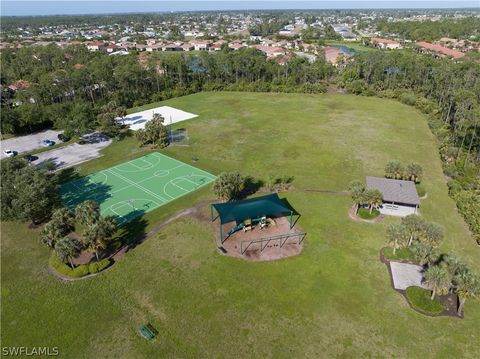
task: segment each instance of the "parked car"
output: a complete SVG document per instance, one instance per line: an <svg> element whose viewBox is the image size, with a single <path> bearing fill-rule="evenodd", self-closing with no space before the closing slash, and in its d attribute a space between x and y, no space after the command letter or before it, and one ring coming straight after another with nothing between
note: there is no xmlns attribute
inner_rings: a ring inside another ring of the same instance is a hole
<svg viewBox="0 0 480 359"><path fill-rule="evenodd" d="M41 141L41 145L44 147L47 147L52 146L56 143L55 142L48 139L45 139Z"/></svg>
<svg viewBox="0 0 480 359"><path fill-rule="evenodd" d="M23 157L29 162L32 162L37 160L38 158L38 156L28 154Z"/></svg>
<svg viewBox="0 0 480 359"><path fill-rule="evenodd" d="M17 155L17 152L9 149L7 149L2 152L8 157L13 157Z"/></svg>

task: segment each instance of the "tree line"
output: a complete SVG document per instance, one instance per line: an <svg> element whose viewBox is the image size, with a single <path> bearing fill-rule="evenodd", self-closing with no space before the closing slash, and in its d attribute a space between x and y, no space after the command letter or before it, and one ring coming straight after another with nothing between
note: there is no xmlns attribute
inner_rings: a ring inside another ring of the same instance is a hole
<svg viewBox="0 0 480 359"><path fill-rule="evenodd" d="M397 34L407 39L414 40L424 40L431 41L438 40L443 37L462 39L477 41L480 39L480 19L473 16L461 19L444 19L436 21L429 20L423 21L393 21L382 20L378 23L377 28L380 32Z"/></svg>
<svg viewBox="0 0 480 359"><path fill-rule="evenodd" d="M52 126L59 128L71 127L77 129L86 130L97 125L96 118L106 104L113 101L119 106L130 107L205 90L220 90L224 87L255 83L263 90L310 92L322 92L327 87L319 85L333 75L333 67L321 59L313 64L302 58L293 58L285 67L273 61L266 61L265 55L254 49L234 51L227 49L214 54L161 53L121 56L107 56L103 54L88 52L84 46L73 46L63 49L51 45L44 48L26 48L2 51L2 71L0 79L2 86L2 133L26 133ZM28 87L13 93L5 88L19 80L28 81Z"/></svg>

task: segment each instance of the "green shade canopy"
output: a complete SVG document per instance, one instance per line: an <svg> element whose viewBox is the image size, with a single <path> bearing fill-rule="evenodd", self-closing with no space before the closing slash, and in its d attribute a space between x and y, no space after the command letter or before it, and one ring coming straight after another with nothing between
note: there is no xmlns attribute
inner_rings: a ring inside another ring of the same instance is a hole
<svg viewBox="0 0 480 359"><path fill-rule="evenodd" d="M215 204L212 205L218 213L220 218L220 223L222 224L234 221L242 221L246 219L255 218L264 215L271 216L285 214L292 214L293 210L286 205L281 200L276 193L240 201Z"/></svg>

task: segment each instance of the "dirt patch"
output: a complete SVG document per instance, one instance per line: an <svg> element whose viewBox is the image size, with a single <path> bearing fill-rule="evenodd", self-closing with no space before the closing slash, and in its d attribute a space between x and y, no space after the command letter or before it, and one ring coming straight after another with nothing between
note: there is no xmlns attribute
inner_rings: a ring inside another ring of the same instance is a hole
<svg viewBox="0 0 480 359"><path fill-rule="evenodd" d="M274 219L275 223L267 228L261 229L259 225L255 225L253 229L249 231L240 230L227 237L227 232L236 226L235 222L226 223L222 227L224 239L223 246L220 240L219 218L213 222L215 237L215 241L220 253L231 256L253 261L271 261L298 255L302 252L305 235L297 226L291 229L289 221L287 217L279 217Z"/></svg>

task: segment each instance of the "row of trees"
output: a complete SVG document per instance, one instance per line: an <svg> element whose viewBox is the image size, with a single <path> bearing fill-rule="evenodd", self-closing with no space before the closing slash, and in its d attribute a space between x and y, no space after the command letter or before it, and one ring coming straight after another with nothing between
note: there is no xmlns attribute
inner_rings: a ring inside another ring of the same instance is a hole
<svg viewBox="0 0 480 359"><path fill-rule="evenodd" d="M393 250L394 255L399 248L407 248L418 263L426 268L425 275L425 283L429 286L432 291L432 301L436 295L446 294L453 290L459 296L460 302L458 309L458 315L462 313L465 302L468 298L476 298L480 297L480 278L469 270L467 266L455 257L451 255L441 254L438 249L444 238L444 232L441 226L434 223L428 222L419 216L415 215L410 215L403 218L400 224L391 224L387 229L387 234L388 244Z"/></svg>
<svg viewBox="0 0 480 359"><path fill-rule="evenodd" d="M409 215L401 219L402 220L400 224L391 224L387 229L388 245L393 248L393 254L400 248L418 249L421 247L429 248L431 252L440 245L444 237L444 229L435 223L427 222L421 217L417 215Z"/></svg>
<svg viewBox="0 0 480 359"><path fill-rule="evenodd" d="M372 190L374 189L367 190L362 182L358 181L352 181L349 186L349 191L352 199L354 203L354 213L356 214L360 206L368 206L370 214L374 209L378 209L383 202L383 197L382 193L378 190Z"/></svg>
<svg viewBox="0 0 480 359"><path fill-rule="evenodd" d="M385 178L399 179L413 181L416 183L420 183L423 176L423 168L419 164L414 162L410 163L405 166L399 161L395 160L387 163L385 167Z"/></svg>
<svg viewBox="0 0 480 359"><path fill-rule="evenodd" d="M218 176L213 185L213 192L218 199L225 201L236 200L259 191L272 192L284 192L289 190L292 186L294 180L294 176L276 176L270 175L266 181L259 180L249 176L245 177L237 172L223 172Z"/></svg>
<svg viewBox="0 0 480 359"><path fill-rule="evenodd" d="M78 205L74 212L67 208L60 208L53 212L51 219L43 228L40 237L41 242L54 250L62 261L69 262L73 270L73 261L80 253L84 249L94 252L98 262L99 258L99 251L106 248L107 240L112 237L117 228L115 220L111 217L107 216L101 216L98 204L92 201L88 200ZM80 240L70 235L74 231L76 222L80 224L83 230Z"/></svg>

